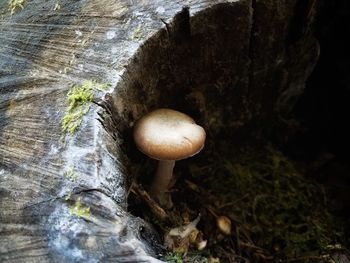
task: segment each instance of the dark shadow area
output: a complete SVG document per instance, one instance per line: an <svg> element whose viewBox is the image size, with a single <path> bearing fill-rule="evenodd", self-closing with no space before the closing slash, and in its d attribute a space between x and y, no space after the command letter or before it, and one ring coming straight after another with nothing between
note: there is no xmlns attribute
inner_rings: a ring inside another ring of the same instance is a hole
<svg viewBox="0 0 350 263"><path fill-rule="evenodd" d="M349 134L350 130L349 126L347 122L349 112L350 84L350 52L349 48L350 42L346 35L350 33L350 3L347 1L338 1L335 3L327 1L323 6L318 21L316 35L320 42L321 51L319 61L307 82L307 87L305 92L295 110L297 116L306 123L310 130L310 135L309 142L313 145L309 147L316 152L324 150L330 151L345 161L349 161L349 156L348 151L350 144Z"/></svg>
<svg viewBox="0 0 350 263"><path fill-rule="evenodd" d="M350 1L323 1L316 28L316 36L320 43L320 57L315 69L306 84L306 89L295 109L295 115L303 124L306 129L304 133L294 139L290 145L295 158L316 162L323 162L315 173L320 181L332 188L332 205L336 213L348 219L350 215L350 157L349 153L350 143L350 129L348 123L350 108L349 104L350 96L350 41L348 37L350 30Z"/></svg>

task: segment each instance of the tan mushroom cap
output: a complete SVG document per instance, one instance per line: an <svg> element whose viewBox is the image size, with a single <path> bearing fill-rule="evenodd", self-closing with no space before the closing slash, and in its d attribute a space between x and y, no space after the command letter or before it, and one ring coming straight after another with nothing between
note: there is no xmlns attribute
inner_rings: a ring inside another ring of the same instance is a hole
<svg viewBox="0 0 350 263"><path fill-rule="evenodd" d="M206 134L203 128L195 123L193 119L185 114L174 110L162 108L149 113L137 121L134 128L134 139L139 150L150 157L159 160L178 160L187 158L196 154L203 148L206 136Z"/></svg>

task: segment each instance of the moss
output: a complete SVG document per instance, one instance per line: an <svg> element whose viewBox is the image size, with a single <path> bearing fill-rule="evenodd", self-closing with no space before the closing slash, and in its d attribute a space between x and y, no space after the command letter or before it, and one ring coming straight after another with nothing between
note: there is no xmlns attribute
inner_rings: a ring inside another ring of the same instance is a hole
<svg viewBox="0 0 350 263"><path fill-rule="evenodd" d="M9 9L11 13L12 16L16 11L16 10L21 9L25 8L24 7L24 3L25 5L26 0L10 0L9 3Z"/></svg>
<svg viewBox="0 0 350 263"><path fill-rule="evenodd" d="M90 211L90 207L84 207L81 203L80 198L78 198L75 203L74 206L70 208L70 213L71 215L75 215L79 217L88 218L90 218L91 214Z"/></svg>
<svg viewBox="0 0 350 263"><path fill-rule="evenodd" d="M80 126L82 122L83 118L88 112L95 95L94 92L97 91L104 91L112 86L111 84L107 83L99 83L94 80L89 80L80 85L73 85L69 91L67 95L67 99L68 107L65 115L62 122L62 130L64 134L68 132L72 135L76 133Z"/></svg>
<svg viewBox="0 0 350 263"><path fill-rule="evenodd" d="M8 115L11 115L15 111L17 104L16 100L12 99L12 101L11 99L8 105L7 112Z"/></svg>
<svg viewBox="0 0 350 263"><path fill-rule="evenodd" d="M215 174L211 176L197 175L213 188L215 194L222 203L229 203L233 200L239 200L225 212L233 218L237 218L249 232L256 245L268 249L276 245L289 257L300 256L311 251L321 251L328 245L341 242L344 236L344 231L336 222L336 218L329 212L331 208L328 203L328 195L325 188L310 178L306 177L291 160L271 145L266 145L262 148L247 146L242 148L231 157L218 157L209 165Z"/></svg>
<svg viewBox="0 0 350 263"><path fill-rule="evenodd" d="M78 177L78 173L75 170L73 166L71 166L64 174L64 176L70 180L70 181L75 182L76 182Z"/></svg>
<svg viewBox="0 0 350 263"><path fill-rule="evenodd" d="M69 90L67 97L68 107L62 123L62 130L64 133L68 132L72 135L76 133L82 122L82 120L85 115L89 111L91 103L94 97L93 89L94 83L93 81L86 81L80 86L75 85Z"/></svg>
<svg viewBox="0 0 350 263"><path fill-rule="evenodd" d="M65 201L71 200L70 199L72 195L72 191L70 190L64 198Z"/></svg>
<svg viewBox="0 0 350 263"><path fill-rule="evenodd" d="M173 252L175 253L167 253L165 257L166 262L173 263L183 263L183 258L182 254L178 252Z"/></svg>
<svg viewBox="0 0 350 263"><path fill-rule="evenodd" d="M133 39L139 40L141 39L143 35L141 27L141 25L139 24L134 31L133 35Z"/></svg>

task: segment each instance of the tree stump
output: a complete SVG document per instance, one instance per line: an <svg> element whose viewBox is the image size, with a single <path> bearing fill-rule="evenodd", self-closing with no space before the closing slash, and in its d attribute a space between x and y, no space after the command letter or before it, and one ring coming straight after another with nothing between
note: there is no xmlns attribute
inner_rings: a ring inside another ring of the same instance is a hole
<svg viewBox="0 0 350 263"><path fill-rule="evenodd" d="M166 1L162 0L144 1L70 1L26 1L21 5L1 1L0 47L0 262L154 262L161 252L158 235L148 223L128 213L127 194L132 175L128 174L129 156L133 146L130 136L134 121L153 108L169 107L185 112L194 117L207 129L209 139L232 142L260 129L261 123L268 123L277 116L288 113L295 100L303 91L304 85L318 58L318 44L309 30L315 11L314 1L199 0ZM76 132L69 133L62 128L62 122L68 111L67 95L72 88L84 87L93 93L93 98L76 127Z"/></svg>

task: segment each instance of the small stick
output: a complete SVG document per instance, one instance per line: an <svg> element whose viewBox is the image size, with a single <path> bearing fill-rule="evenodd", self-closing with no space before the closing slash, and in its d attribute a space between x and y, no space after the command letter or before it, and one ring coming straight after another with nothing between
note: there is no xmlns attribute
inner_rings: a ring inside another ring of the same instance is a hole
<svg viewBox="0 0 350 263"><path fill-rule="evenodd" d="M223 204L219 206L218 207L219 210L225 207L232 206L244 199L248 197L248 194L245 194L244 196L234 201Z"/></svg>
<svg viewBox="0 0 350 263"><path fill-rule="evenodd" d="M132 190L148 205L156 217L161 220L164 221L168 219L168 216L166 212L152 199L148 193L144 190L140 184L134 183L132 186Z"/></svg>
<svg viewBox="0 0 350 263"><path fill-rule="evenodd" d="M269 260L267 261L273 260L273 256L271 256L263 249L252 244L251 244L244 242L241 241L240 244L240 246L246 249L252 249L254 254L259 257L265 260Z"/></svg>

